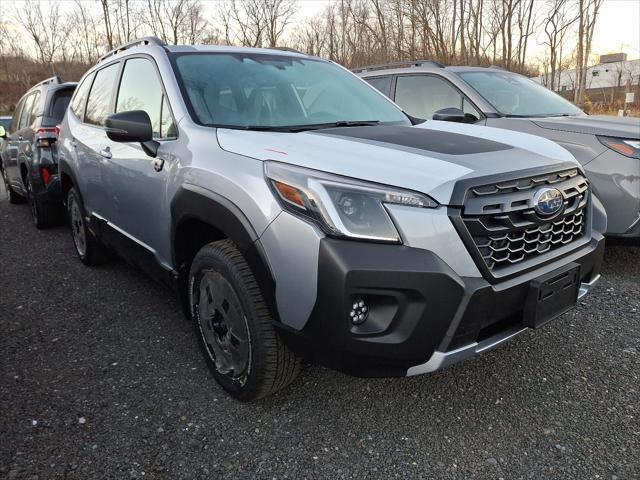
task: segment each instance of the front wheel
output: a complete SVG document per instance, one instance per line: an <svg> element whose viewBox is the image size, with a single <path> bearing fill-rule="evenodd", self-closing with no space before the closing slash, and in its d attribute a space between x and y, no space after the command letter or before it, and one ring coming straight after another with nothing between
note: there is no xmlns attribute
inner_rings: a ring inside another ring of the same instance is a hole
<svg viewBox="0 0 640 480"><path fill-rule="evenodd" d="M74 188L71 188L67 196L67 208L69 221L74 246L79 259L85 264L91 266L98 265L106 262L108 258L108 253L105 248L88 228L86 220L85 211L80 197Z"/></svg>
<svg viewBox="0 0 640 480"><path fill-rule="evenodd" d="M244 401L256 400L276 392L291 383L300 371L300 358L285 345L273 326L272 319L252 272L241 254L230 240L222 240L205 245L197 254L192 264L189 276L189 298L191 313L198 339L208 364L217 382L235 398Z"/></svg>

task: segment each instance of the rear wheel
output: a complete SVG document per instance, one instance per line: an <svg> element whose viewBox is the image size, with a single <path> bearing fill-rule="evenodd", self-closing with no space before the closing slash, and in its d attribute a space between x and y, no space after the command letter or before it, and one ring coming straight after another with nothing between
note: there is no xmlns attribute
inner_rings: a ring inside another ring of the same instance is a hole
<svg viewBox="0 0 640 480"><path fill-rule="evenodd" d="M42 202L34 195L33 190L32 182L28 179L26 182L27 194L27 198L30 208L34 224L39 229L43 229L51 227L57 224L59 220L59 210L56 206L48 204Z"/></svg>
<svg viewBox="0 0 640 480"><path fill-rule="evenodd" d="M255 400L274 393L290 384L300 372L300 359L285 345L272 324L272 319L252 272L241 254L230 240L222 240L205 245L197 254L192 264L189 277L189 299L192 317L201 348L217 382L234 397L243 401Z"/></svg>
<svg viewBox="0 0 640 480"><path fill-rule="evenodd" d="M67 197L67 208L72 238L76 252L80 260L85 264L90 266L97 265L104 263L108 260L108 252L105 248L88 228L87 225L85 211L81 200L75 189L71 188Z"/></svg>
<svg viewBox="0 0 640 480"><path fill-rule="evenodd" d="M6 192L10 203L15 204L24 203L25 199L14 191L10 184L8 176L4 168L2 168L2 176Z"/></svg>

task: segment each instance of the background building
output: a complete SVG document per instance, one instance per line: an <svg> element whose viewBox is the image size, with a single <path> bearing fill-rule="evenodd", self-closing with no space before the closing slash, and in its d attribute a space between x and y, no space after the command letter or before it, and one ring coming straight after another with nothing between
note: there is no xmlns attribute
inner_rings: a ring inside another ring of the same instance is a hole
<svg viewBox="0 0 640 480"><path fill-rule="evenodd" d="M615 53L617 54L600 55L599 63L587 69L586 84L586 96L588 100L587 104L597 107L605 105L621 108L625 106L626 92L634 92L634 102L626 107L640 107L640 59L628 60L626 53ZM555 90L569 100L573 100L573 91L575 87L576 75L576 69L563 70L559 75L559 81L554 82L560 87ZM543 74L533 79L547 87L550 83L548 74Z"/></svg>

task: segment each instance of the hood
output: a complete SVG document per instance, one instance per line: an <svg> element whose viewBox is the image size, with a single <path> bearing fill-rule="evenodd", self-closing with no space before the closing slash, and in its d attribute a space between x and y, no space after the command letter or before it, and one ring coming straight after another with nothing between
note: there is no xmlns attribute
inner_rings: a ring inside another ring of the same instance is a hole
<svg viewBox="0 0 640 480"><path fill-rule="evenodd" d="M336 128L297 133L252 131L223 129L217 129L218 142L223 150L260 160L273 160L344 176L421 192L430 196L443 205L449 204L455 183L459 179L501 174L514 171L545 167L569 168L578 165L569 153L551 141L529 135L492 128L432 121L428 122L433 128L418 126L379 126Z"/></svg>
<svg viewBox="0 0 640 480"><path fill-rule="evenodd" d="M640 139L640 118L609 116L599 116L579 115L581 116L557 117L551 117L543 119L532 119L533 123L542 128L575 133L607 136L634 139Z"/></svg>

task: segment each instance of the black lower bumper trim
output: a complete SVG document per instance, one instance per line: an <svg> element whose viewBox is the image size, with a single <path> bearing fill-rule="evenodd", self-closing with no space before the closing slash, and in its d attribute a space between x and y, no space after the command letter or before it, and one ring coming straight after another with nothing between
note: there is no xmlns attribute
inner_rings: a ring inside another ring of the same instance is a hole
<svg viewBox="0 0 640 480"><path fill-rule="evenodd" d="M371 377L404 376L409 368L427 362L435 351L446 352L523 326L524 307L532 278L513 279L503 284L492 285L484 279L460 277L440 258L432 252L398 245L387 245L331 239L323 239L320 244L317 301L308 322L301 331L291 330L279 324L283 337L291 348L319 363L354 375ZM580 279L586 283L598 275L604 250L604 241L600 236L566 258L566 263L575 262L580 268ZM351 309L361 301L367 306L367 316L363 321L352 322ZM546 266L535 274L540 276L556 267Z"/></svg>

